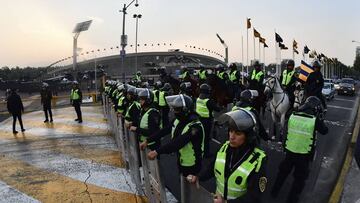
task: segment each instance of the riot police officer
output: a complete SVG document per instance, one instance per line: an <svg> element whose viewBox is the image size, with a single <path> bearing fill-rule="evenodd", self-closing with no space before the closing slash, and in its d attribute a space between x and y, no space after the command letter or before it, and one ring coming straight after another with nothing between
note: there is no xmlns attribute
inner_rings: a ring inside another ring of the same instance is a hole
<svg viewBox="0 0 360 203"><path fill-rule="evenodd" d="M74 120L79 122L77 123L82 123L82 114L81 109L82 97L82 93L79 87L79 83L76 81L73 82L73 87L71 91L70 97L70 101L72 105L73 105L77 115L77 119Z"/></svg>
<svg viewBox="0 0 360 203"><path fill-rule="evenodd" d="M309 174L309 166L314 157L316 144L316 133L327 134L328 130L322 119L323 108L319 99L314 96L310 96L303 105L299 107L298 112L294 112L290 117L288 123L287 139L285 143L285 149L286 155L284 160L280 163L279 170L277 177L271 192L272 197L276 198L286 178L294 168L294 180L287 198L287 202L298 202L299 198L304 187Z"/></svg>
<svg viewBox="0 0 360 203"><path fill-rule="evenodd" d="M128 85L127 90L127 95L128 105L129 105L126 111L125 118L126 123L125 121L126 127L128 127L133 126L138 127L139 120L138 119L140 115L140 111L141 107L138 101L137 100L137 96L136 87L132 86L133 85Z"/></svg>
<svg viewBox="0 0 360 203"><path fill-rule="evenodd" d="M156 83L155 81L153 93L154 97L153 103L155 108L159 109L159 96L160 90L162 87L162 83L161 81L157 81Z"/></svg>
<svg viewBox="0 0 360 203"><path fill-rule="evenodd" d="M170 84L166 82L159 92L159 100L158 104L161 117L161 126L164 126L162 127L169 125L169 114L170 108L166 101L165 97L171 95L171 89L172 89Z"/></svg>

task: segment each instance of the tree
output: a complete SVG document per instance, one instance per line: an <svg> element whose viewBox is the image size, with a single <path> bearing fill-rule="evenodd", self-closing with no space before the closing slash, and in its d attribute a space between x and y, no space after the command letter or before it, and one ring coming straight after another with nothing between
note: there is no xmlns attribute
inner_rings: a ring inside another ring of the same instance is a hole
<svg viewBox="0 0 360 203"><path fill-rule="evenodd" d="M354 62L354 67L353 65L354 70L358 71L359 73L360 71L360 55L357 55Z"/></svg>

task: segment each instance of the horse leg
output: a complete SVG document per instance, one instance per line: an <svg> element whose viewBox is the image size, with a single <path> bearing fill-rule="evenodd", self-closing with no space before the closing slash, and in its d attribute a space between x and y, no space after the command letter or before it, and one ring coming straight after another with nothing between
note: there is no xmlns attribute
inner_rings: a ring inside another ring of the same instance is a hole
<svg viewBox="0 0 360 203"><path fill-rule="evenodd" d="M272 119L272 125L269 126L272 126L272 139L275 140L276 136L276 116L274 112L271 113Z"/></svg>
<svg viewBox="0 0 360 203"><path fill-rule="evenodd" d="M286 113L285 111L281 116L280 121L280 126L281 124L280 129L280 140L283 144L285 141L284 139L285 129Z"/></svg>

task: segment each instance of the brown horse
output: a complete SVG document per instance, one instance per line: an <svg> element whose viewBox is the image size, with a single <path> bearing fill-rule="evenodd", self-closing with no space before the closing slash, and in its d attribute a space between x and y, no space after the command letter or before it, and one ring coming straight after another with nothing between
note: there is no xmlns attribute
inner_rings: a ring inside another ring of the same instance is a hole
<svg viewBox="0 0 360 203"><path fill-rule="evenodd" d="M165 75L167 76L162 77L162 82L165 83L169 83L172 87L174 95L175 94L179 94L180 90L180 84L183 82L179 80L175 78L170 75ZM199 88L198 81L192 78L187 78L184 82L189 82L191 83L192 91L192 95L195 99L196 98L199 96Z"/></svg>
<svg viewBox="0 0 360 203"><path fill-rule="evenodd" d="M211 86L212 90L212 98L220 105L225 107L228 104L233 102L234 98L234 88L230 85L229 85L224 81L219 78L214 74L210 74L207 78L207 84L209 84Z"/></svg>

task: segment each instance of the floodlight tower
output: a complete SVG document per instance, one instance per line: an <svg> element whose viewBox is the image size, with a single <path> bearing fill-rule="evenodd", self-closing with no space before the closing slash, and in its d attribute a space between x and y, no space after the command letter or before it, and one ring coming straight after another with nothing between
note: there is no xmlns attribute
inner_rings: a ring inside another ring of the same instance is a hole
<svg viewBox="0 0 360 203"><path fill-rule="evenodd" d="M92 22L92 20L90 20L88 21L82 22L77 24L74 29L73 32L75 34L73 38L73 70L75 70L77 65L77 40L79 36L82 31L87 31L89 28Z"/></svg>
<svg viewBox="0 0 360 203"><path fill-rule="evenodd" d="M223 46L224 46L225 50L225 57L224 61L227 65L228 63L228 47L224 40L218 35L220 34L216 34L216 35L220 41Z"/></svg>

